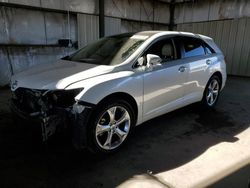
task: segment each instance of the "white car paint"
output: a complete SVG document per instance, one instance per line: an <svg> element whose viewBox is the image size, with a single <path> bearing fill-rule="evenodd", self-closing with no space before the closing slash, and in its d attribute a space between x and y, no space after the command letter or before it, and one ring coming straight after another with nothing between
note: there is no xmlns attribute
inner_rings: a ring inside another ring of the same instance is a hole
<svg viewBox="0 0 250 188"><path fill-rule="evenodd" d="M46 64L35 66L27 70L13 76L11 80L18 80L18 87L22 87L36 89L54 90L59 89L65 89L69 85L76 81L87 79L93 77L103 74L108 73L113 71L114 67L101 65L99 66L88 64L74 62L64 61L66 60L61 60L51 64ZM12 89L14 90L18 88Z"/></svg>
<svg viewBox="0 0 250 188"><path fill-rule="evenodd" d="M65 90L80 88L85 88L75 98L76 101L83 101L94 104L98 104L102 99L111 94L119 92L123 92L128 94L134 98L138 107L137 125L155 117L184 106L194 102L201 101L205 87L212 74L218 71L223 75L222 88L224 87L226 79L226 67L223 54L210 38L202 35L196 35L191 33L179 32L168 32L152 31L153 35L148 38L126 61L118 65L112 66L96 65L66 61L62 60L50 65L42 65L20 73L12 77L12 83L17 83L17 87L11 89L14 90L20 87L35 89L54 90L60 89ZM172 36L177 35L199 37L211 45L215 49L216 53L209 56L203 57L186 58L169 62L167 64L155 66L150 69L144 66L133 68L134 63L138 60L144 50L154 41L163 36ZM180 66L184 66L185 72L179 72ZM209 66L206 62L208 59L212 62ZM140 36L140 33L135 34Z"/></svg>

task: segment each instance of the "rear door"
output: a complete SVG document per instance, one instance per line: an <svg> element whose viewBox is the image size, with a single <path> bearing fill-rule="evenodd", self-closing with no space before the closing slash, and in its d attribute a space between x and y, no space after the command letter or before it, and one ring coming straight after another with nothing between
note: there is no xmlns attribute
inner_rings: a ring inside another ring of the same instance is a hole
<svg viewBox="0 0 250 188"><path fill-rule="evenodd" d="M198 38L182 36L183 37L178 37L176 40L182 48L182 52L183 60L189 64L188 66L189 68L187 71L188 76L187 77L187 81L185 85L184 92L184 101L191 103L201 99L203 95L204 85L207 82L209 74L209 68L212 63L212 62L206 54L206 50L204 44L202 40Z"/></svg>

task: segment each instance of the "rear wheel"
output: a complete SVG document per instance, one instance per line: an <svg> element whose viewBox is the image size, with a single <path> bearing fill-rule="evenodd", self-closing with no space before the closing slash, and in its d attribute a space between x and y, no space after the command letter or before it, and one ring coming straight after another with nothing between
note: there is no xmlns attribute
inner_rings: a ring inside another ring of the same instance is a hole
<svg viewBox="0 0 250 188"><path fill-rule="evenodd" d="M97 109L92 116L90 126L88 131L89 145L90 150L96 153L111 153L119 149L126 141L135 123L135 119L134 115L133 110L130 104L123 100L114 100L108 101L103 103L97 107Z"/></svg>
<svg viewBox="0 0 250 188"><path fill-rule="evenodd" d="M220 92L221 82L221 81L218 76L214 75L215 76L212 76L208 82L207 86L206 86L202 101L202 103L205 107L209 108L213 108L216 104L218 100Z"/></svg>

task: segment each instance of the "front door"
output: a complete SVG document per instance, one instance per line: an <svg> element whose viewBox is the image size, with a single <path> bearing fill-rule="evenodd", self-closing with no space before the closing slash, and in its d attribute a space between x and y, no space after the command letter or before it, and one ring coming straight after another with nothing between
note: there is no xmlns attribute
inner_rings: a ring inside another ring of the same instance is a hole
<svg viewBox="0 0 250 188"><path fill-rule="evenodd" d="M160 56L162 59L162 63L154 66L149 69L145 69L144 78L144 103L143 107L144 121L160 115L172 110L176 109L182 105L182 99L184 92L183 87L186 81L187 77L187 73L189 68L187 63L183 62L180 58L180 54L175 48L173 40L168 38L169 39L163 39L156 42L148 49L144 55L145 56L148 54L152 54Z"/></svg>

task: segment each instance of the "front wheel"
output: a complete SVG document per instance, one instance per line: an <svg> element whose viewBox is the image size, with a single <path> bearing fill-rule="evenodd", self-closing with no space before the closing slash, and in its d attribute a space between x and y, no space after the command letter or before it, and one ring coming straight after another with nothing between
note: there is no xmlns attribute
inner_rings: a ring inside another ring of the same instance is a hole
<svg viewBox="0 0 250 188"><path fill-rule="evenodd" d="M89 143L89 147L93 152L98 153L111 153L119 149L125 142L130 134L131 130L135 124L135 120L133 110L130 104L123 100L116 100L112 101L108 101L100 105L92 117L91 123L88 131Z"/></svg>
<svg viewBox="0 0 250 188"><path fill-rule="evenodd" d="M218 100L220 92L221 81L220 80L218 76L214 75L215 76L212 76L208 82L208 83L205 89L202 101L202 103L205 107L209 108L213 108L216 104Z"/></svg>

